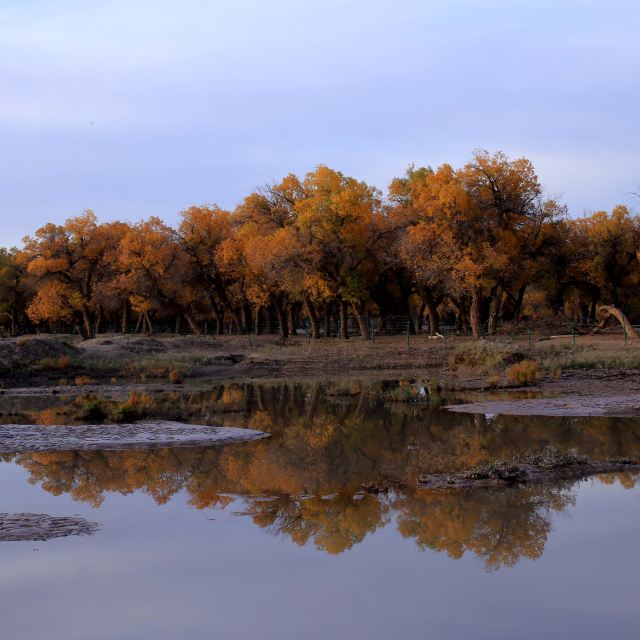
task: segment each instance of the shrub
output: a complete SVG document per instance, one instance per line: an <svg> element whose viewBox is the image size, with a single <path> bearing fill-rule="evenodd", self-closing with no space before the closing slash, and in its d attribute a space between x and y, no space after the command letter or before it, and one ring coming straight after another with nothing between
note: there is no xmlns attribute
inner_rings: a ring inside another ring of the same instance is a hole
<svg viewBox="0 0 640 640"><path fill-rule="evenodd" d="M534 360L524 360L507 368L505 371L506 378L508 383L514 385L522 386L533 383L539 380L540 376L540 366L538 362Z"/></svg>
<svg viewBox="0 0 640 640"><path fill-rule="evenodd" d="M168 379L171 384L181 384L184 382L184 378L182 372L176 369L170 369Z"/></svg>
<svg viewBox="0 0 640 640"><path fill-rule="evenodd" d="M451 364L456 365L463 365L471 367L478 367L488 371L494 371L501 368L506 365L517 363L523 360L525 356L512 346L507 344L482 340L482 341L464 344L457 348L451 359Z"/></svg>
<svg viewBox="0 0 640 640"><path fill-rule="evenodd" d="M490 388L494 388L498 386L500 382L500 375L496 373L491 375L486 378L485 385Z"/></svg>
<svg viewBox="0 0 640 640"><path fill-rule="evenodd" d="M81 418L90 422L99 422L105 419L107 415L102 403L99 399L92 397L84 399L81 404Z"/></svg>
<svg viewBox="0 0 640 640"><path fill-rule="evenodd" d="M402 383L401 384L385 392L383 395L384 401L405 403L428 402L433 398L437 396L437 387L432 390L432 388L420 382L414 384Z"/></svg>
<svg viewBox="0 0 640 640"><path fill-rule="evenodd" d="M148 394L135 392L131 392L128 400L119 404L113 411L113 417L114 421L122 423L134 422L148 416L153 408L153 400Z"/></svg>
<svg viewBox="0 0 640 640"><path fill-rule="evenodd" d="M71 365L71 359L68 355L64 355L59 357L56 361L55 365L58 370L62 373L66 372L70 369Z"/></svg>
<svg viewBox="0 0 640 640"><path fill-rule="evenodd" d="M91 378L85 375L80 375L75 378L74 381L75 384L80 387L88 385L92 383L92 382Z"/></svg>
<svg viewBox="0 0 640 640"><path fill-rule="evenodd" d="M549 445L540 451L531 452L525 452L518 457L516 461L533 465L540 468L551 469L576 465L586 462L586 457L577 454L571 450L564 450L554 446Z"/></svg>

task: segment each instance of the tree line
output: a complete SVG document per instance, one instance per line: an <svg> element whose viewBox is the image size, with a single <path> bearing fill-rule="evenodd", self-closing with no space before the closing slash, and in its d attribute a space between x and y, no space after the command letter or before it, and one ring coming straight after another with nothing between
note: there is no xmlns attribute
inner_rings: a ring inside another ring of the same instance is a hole
<svg viewBox="0 0 640 640"><path fill-rule="evenodd" d="M411 331L425 327L432 334L438 333L443 316L477 338L495 332L499 324L562 315L594 321L598 304L605 303L626 309L636 301L639 280L640 218L623 206L572 219L562 203L545 195L532 163L526 158L511 159L501 152L477 151L465 165L456 169L446 163L435 170L411 165L403 176L392 180L386 194L362 181L322 165L302 178L291 174L248 195L232 212L213 205L192 206L184 211L176 229L154 216L136 223L100 222L90 210L59 225L48 223L24 240L23 248L0 249L0 325L10 334L67 325L86 339L107 327L151 333L158 324L196 333L278 332L285 339L304 320L313 339L335 334L347 339L349 318L364 338L369 336L372 318L411 317Z"/></svg>

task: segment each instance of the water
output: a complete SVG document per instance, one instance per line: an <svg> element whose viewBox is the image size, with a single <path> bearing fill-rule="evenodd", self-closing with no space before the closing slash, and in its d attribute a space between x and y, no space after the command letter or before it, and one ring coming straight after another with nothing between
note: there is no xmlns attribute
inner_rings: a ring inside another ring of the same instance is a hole
<svg viewBox="0 0 640 640"><path fill-rule="evenodd" d="M631 419L483 417L449 413L420 405L383 402L379 386L337 390L330 385L289 385L258 387L243 385L171 397L192 419L266 428L274 434L267 440L219 448L102 452L66 452L8 455L0 465L1 512L31 512L82 516L102 527L95 536L59 538L45 542L0 542L0 614L5 638L97 639L184 638L266 639L513 638L637 638L640 631L636 586L639 573L640 496L634 475L606 475L582 481L487 491L433 492L411 488L420 472L457 469L551 443L575 449L593 458L640 454L640 421ZM391 490L375 494L360 492L363 482ZM166 396L155 400L168 408Z"/></svg>

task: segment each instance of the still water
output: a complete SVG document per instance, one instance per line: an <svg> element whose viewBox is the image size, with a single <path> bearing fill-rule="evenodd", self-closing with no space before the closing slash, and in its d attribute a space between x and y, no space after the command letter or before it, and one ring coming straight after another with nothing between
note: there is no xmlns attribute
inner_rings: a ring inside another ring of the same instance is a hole
<svg viewBox="0 0 640 640"><path fill-rule="evenodd" d="M271 431L270 439L216 448L65 452L3 455L0 464L0 513L34 512L60 516L79 515L101 525L95 536L58 538L45 542L0 542L0 616L4 638L97 639L222 639L563 638L639 638L640 632L637 587L640 571L640 491L632 474L604 475L587 480L497 490L433 491L414 489L415 478L422 472L454 470L551 444L574 449L596 459L619 455L640 456L640 420L593 418L530 418L452 414L429 405L387 402L379 386L342 390L328 385L231 386L155 398L157 405L199 421L256 427ZM37 406L38 415L59 411L67 400L58 398L55 406ZM375 494L359 491L366 482L391 490ZM13 412L34 420L25 399Z"/></svg>

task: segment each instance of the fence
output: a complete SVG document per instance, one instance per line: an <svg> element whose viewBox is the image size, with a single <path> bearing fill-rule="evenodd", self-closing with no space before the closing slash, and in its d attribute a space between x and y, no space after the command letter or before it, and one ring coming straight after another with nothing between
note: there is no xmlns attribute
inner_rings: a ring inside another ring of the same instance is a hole
<svg viewBox="0 0 640 640"><path fill-rule="evenodd" d="M558 318L527 320L516 323L499 323L491 334L487 323L481 327L482 337L486 339L515 339L528 342L530 346L535 342L553 337L563 337L576 345L583 336L592 334L597 325L584 319ZM420 322L415 316L403 315L383 317L366 316L365 321L369 340L387 336L402 336L407 338L408 343L413 339L431 334L428 321ZM458 338L467 338L471 336L470 330L460 325L447 322L440 322L436 336L446 341ZM328 319L320 315L318 319L320 337L339 337L341 333L340 319L334 315ZM176 327L165 323L152 323L153 335L193 335L195 331L184 322L176 333ZM280 329L278 321L274 319L243 330L242 334L280 335ZM135 323L129 324L125 332L118 323L104 323L100 330L100 334L135 334L139 328ZM290 333L291 337L311 337L311 324L309 319L303 318L293 323ZM602 331L601 335L617 336L626 342L633 338L623 326L614 320L609 327ZM347 334L349 338L361 336L361 329L355 317L349 316L347 320ZM68 335L70 331L68 326L58 323L50 326L50 333ZM201 324L204 335L214 334L215 325L206 321ZM227 325L225 329L225 334L239 333ZM631 325L636 332L640 333L640 325ZM626 313L640 311L632 308Z"/></svg>

